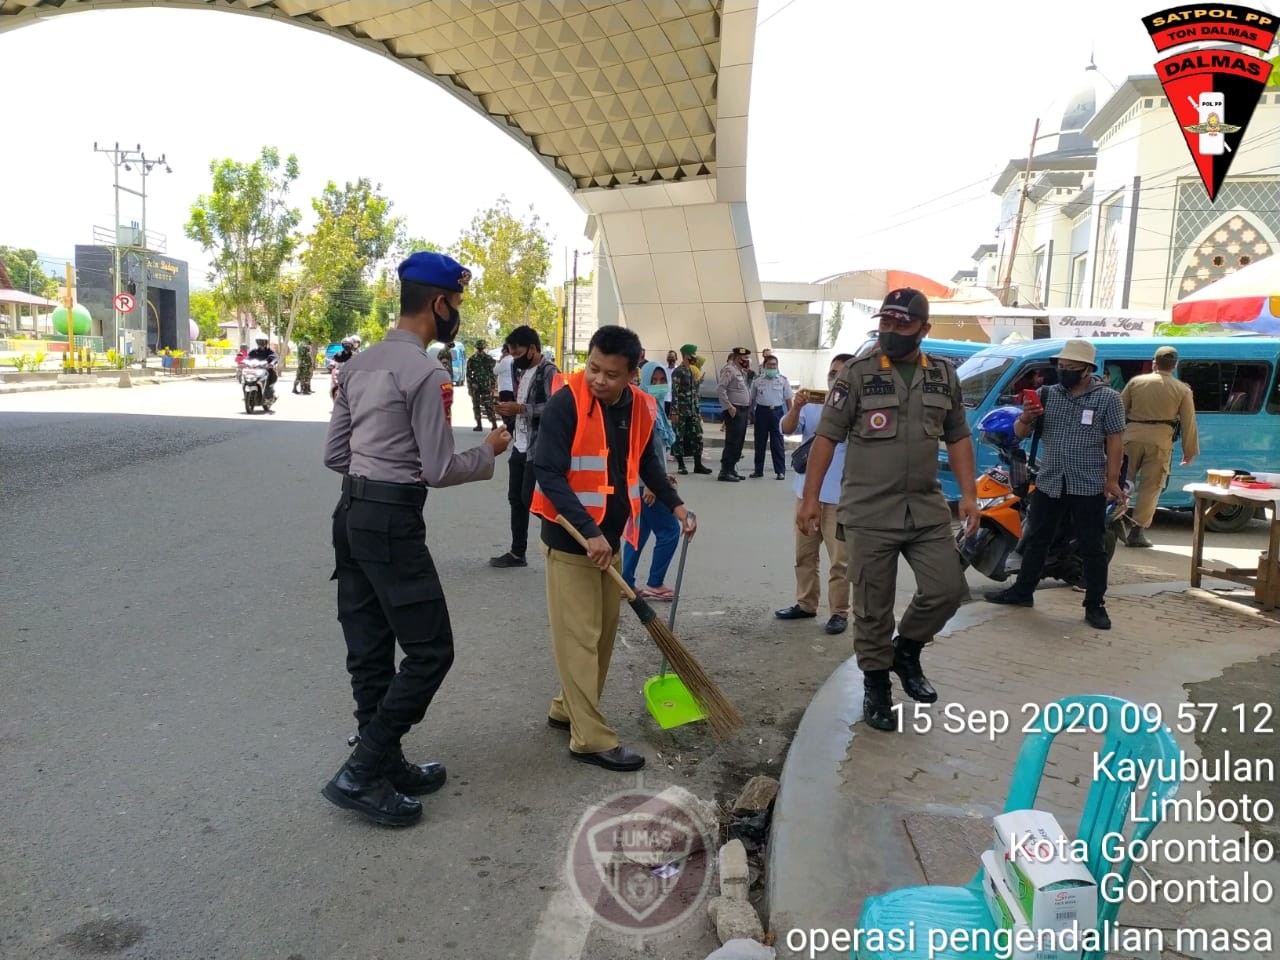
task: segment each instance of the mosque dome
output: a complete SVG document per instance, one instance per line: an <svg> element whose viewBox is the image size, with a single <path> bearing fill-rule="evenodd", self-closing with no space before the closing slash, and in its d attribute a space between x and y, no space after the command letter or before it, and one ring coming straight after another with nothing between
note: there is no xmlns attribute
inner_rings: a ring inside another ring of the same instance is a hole
<svg viewBox="0 0 1280 960"><path fill-rule="evenodd" d="M1093 151L1095 145L1080 132L1115 91L1115 87L1102 75L1091 58L1083 76L1079 78L1057 98L1044 116L1041 127L1053 134L1040 140L1035 151L1037 156L1055 153L1070 154Z"/></svg>

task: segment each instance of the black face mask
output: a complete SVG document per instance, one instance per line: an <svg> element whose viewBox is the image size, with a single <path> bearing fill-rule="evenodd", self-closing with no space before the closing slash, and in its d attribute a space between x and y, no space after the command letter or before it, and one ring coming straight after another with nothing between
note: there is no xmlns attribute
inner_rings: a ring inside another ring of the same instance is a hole
<svg viewBox="0 0 1280 960"><path fill-rule="evenodd" d="M441 320L438 314L434 315L436 326L436 339L446 343L453 340L457 335L460 325L460 311L448 303L449 315L448 320Z"/></svg>
<svg viewBox="0 0 1280 960"><path fill-rule="evenodd" d="M513 360L513 370L518 374L523 372L532 366L532 358L527 354Z"/></svg>
<svg viewBox="0 0 1280 960"><path fill-rule="evenodd" d="M879 348L883 354L892 360L904 358L918 349L922 338L920 335L906 335L891 331L879 331L878 336Z"/></svg>
<svg viewBox="0 0 1280 960"><path fill-rule="evenodd" d="M1069 369L1059 370L1059 381L1066 389L1071 390L1078 386L1082 381L1084 377L1084 371Z"/></svg>

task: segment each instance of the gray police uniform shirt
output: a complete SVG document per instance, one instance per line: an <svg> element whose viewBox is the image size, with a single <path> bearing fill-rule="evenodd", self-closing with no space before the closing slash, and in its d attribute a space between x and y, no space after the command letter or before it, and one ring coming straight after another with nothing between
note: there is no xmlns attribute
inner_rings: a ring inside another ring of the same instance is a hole
<svg viewBox="0 0 1280 960"><path fill-rule="evenodd" d="M384 340L361 351L344 364L325 446L324 463L329 469L374 481L444 487L493 476L495 456L492 447L486 443L456 454L453 435L446 413L444 397L453 393L450 375L414 334L394 327L388 331Z"/></svg>
<svg viewBox="0 0 1280 960"><path fill-rule="evenodd" d="M841 524L850 528L902 530L951 523L951 514L937 478L939 443L954 444L970 436L956 370L947 362L923 354L912 365L910 382L905 381L899 369L878 351L847 364L829 391L816 433L838 444L847 441L844 478L838 517Z"/></svg>

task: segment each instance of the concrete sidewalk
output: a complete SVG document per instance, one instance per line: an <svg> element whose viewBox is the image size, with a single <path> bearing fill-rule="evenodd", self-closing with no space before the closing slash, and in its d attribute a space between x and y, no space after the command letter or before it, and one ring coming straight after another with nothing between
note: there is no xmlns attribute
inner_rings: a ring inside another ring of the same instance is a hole
<svg viewBox="0 0 1280 960"><path fill-rule="evenodd" d="M1174 726L1180 704L1219 703L1218 719L1206 735L1172 732L1186 756L1276 757L1276 736L1225 731L1239 723L1230 709L1236 704L1275 704L1280 680L1280 627L1277 620L1182 583L1130 583L1111 590L1108 606L1115 628L1106 633L1083 624L1080 593L1046 586L1037 593L1035 609L1004 608L979 601L967 604L924 656L926 671L940 692L939 703L925 709L935 724L929 733L879 733L861 721L862 678L852 658L832 674L806 712L786 759L770 842L767 896L781 958L812 955L786 948L791 929L853 930L865 898L907 885L964 885L977 873L979 853L990 846L990 817L1001 811L1028 714L1023 705L1042 705L1072 694L1103 693L1160 706L1165 723ZM1274 904L1174 903L1158 896L1153 903L1124 903L1119 917L1123 927L1157 927L1167 932L1165 954L1115 954L1173 960L1176 928L1253 928L1274 926ZM1052 749L1037 805L1054 813L1073 837L1089 788L1098 736L1063 735ZM1165 880L1215 875L1222 880L1239 879L1244 872L1280 885L1280 865L1177 863L1155 860L1143 864L1150 877ZM1011 731L995 738L984 732L944 730L946 707L966 712L1008 710ZM1280 786L1270 783L1184 784L1178 796L1194 798L1198 790L1215 801L1247 794L1280 803ZM1237 823L1207 823L1162 823L1154 838L1243 837ZM1257 951L1199 952L1196 958L1263 958ZM1280 841L1274 819L1250 827L1253 836ZM824 958L847 957L849 952L829 949L813 954ZM1149 876L1136 866L1131 879L1147 881ZM913 702L906 700L908 723L915 714ZM895 678L895 700L904 699Z"/></svg>
<svg viewBox="0 0 1280 960"><path fill-rule="evenodd" d="M59 383L55 381L47 381L7 383L0 376L0 396L23 393L66 390L112 388L119 388L120 375L124 371L114 371L99 376L96 383ZM213 371L206 373L193 373L182 375L166 375L158 369L153 372L129 371L131 386L145 386L186 381L225 380L236 379L236 372Z"/></svg>

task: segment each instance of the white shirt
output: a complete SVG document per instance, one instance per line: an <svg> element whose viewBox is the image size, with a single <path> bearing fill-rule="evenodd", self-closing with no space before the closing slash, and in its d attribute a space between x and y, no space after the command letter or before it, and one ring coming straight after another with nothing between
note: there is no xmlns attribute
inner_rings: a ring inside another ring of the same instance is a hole
<svg viewBox="0 0 1280 960"><path fill-rule="evenodd" d="M530 439L530 417L526 414L517 414L515 420L515 429L513 439L514 446L520 453L527 453ZM536 366L530 366L521 378L517 392L517 402L527 405Z"/></svg>
<svg viewBox="0 0 1280 960"><path fill-rule="evenodd" d="M499 392L506 391L513 391L513 366L514 358L508 354L500 358L496 366L497 386Z"/></svg>

